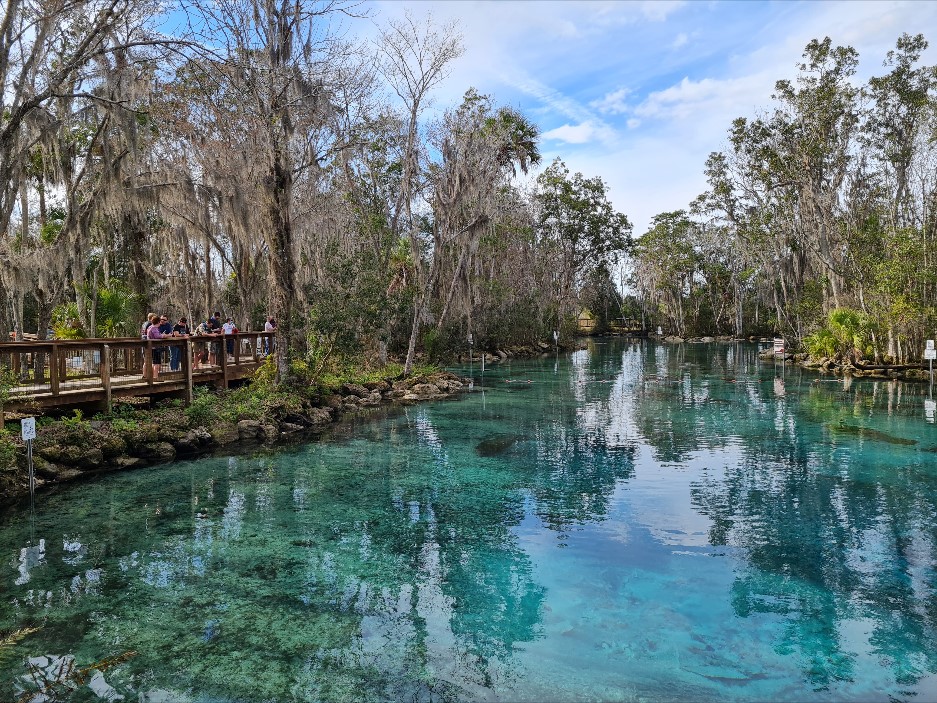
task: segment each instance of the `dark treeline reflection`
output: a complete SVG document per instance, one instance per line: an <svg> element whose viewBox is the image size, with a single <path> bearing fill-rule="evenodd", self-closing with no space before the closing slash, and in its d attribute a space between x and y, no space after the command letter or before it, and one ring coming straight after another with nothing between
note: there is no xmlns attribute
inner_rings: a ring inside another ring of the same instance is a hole
<svg viewBox="0 0 937 703"><path fill-rule="evenodd" d="M910 688L937 669L935 547L937 492L933 429L922 409L928 389L885 382L827 380L759 361L754 345L595 344L586 352L482 370L470 367L476 388L460 400L406 409L337 428L328 440L280 453L205 460L112 476L39 498L34 516L20 508L0 520L0 632L31 626L40 630L0 650L0 683L0 701L31 691L24 662L51 672L70 656L78 666L133 650L138 655L104 675L103 687L139 700L459 700L506 696L525 688L521 651L546 638L551 592L524 535L566 555L578 545L570 536L623 516L618 508L648 475L666 472L689 487L685 510L706 516L712 556L726 560L731 575L721 596L746 627L772 626L774 652L796 659L808 688L836 693L838 684L859 677L871 658L901 687ZM674 526L647 510L641 520L659 520L637 546L649 563L676 564L670 547L652 537ZM623 542L614 548L624 570L610 582L626 584L638 574ZM660 593L661 604L680 594Z"/></svg>

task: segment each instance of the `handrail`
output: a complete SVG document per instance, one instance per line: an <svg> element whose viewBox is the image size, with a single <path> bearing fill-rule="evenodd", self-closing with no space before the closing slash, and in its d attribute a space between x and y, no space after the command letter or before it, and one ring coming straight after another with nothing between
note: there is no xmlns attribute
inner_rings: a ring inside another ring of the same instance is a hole
<svg viewBox="0 0 937 703"><path fill-rule="evenodd" d="M80 402L76 397L105 399L110 407L112 395L148 395L152 392L185 390L185 397L191 400L193 384L200 382L213 382L225 387L233 380L245 378L261 363L263 357L276 349L275 332L236 332L238 333L153 339L123 338L91 338L85 339L0 342L0 368L13 373L14 386L10 391L12 404L39 397L51 405Z"/></svg>

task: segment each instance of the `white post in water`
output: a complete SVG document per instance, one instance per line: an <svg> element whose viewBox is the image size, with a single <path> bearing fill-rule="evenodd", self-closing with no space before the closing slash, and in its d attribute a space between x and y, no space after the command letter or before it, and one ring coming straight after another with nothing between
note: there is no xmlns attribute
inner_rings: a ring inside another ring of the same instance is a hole
<svg viewBox="0 0 937 703"><path fill-rule="evenodd" d="M470 352L470 365L472 364L473 358L472 349L473 351L473 335L470 331L467 336L467 341L469 346Z"/></svg>
<svg viewBox="0 0 937 703"><path fill-rule="evenodd" d="M929 379L931 387L933 386L933 361L937 356L937 349L935 349L935 340L931 339L926 341L926 346L924 356L929 362Z"/></svg>
<svg viewBox="0 0 937 703"><path fill-rule="evenodd" d="M35 475L33 463L32 445L36 435L36 430L35 417L22 418L21 425L21 437L26 444L27 452L28 475L30 495L33 496L35 488Z"/></svg>
<svg viewBox="0 0 937 703"><path fill-rule="evenodd" d="M553 334L553 335L555 350L558 354L558 331L554 329Z"/></svg>

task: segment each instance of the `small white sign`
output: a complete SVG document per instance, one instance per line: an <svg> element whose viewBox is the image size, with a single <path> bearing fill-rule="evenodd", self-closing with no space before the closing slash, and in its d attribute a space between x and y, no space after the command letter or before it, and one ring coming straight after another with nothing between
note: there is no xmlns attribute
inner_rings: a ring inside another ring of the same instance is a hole
<svg viewBox="0 0 937 703"><path fill-rule="evenodd" d="M775 354L781 354L785 352L785 343L783 338L773 338L773 349Z"/></svg>
<svg viewBox="0 0 937 703"><path fill-rule="evenodd" d="M935 349L935 340L931 339L927 339L929 340L926 340L926 349L929 350Z"/></svg>
<svg viewBox="0 0 937 703"><path fill-rule="evenodd" d="M933 360L937 359L937 349L932 348L924 350L924 360Z"/></svg>
<svg viewBox="0 0 937 703"><path fill-rule="evenodd" d="M925 417L926 421L931 423L935 423L935 415L937 415L937 401L930 399L925 399L924 401Z"/></svg>
<svg viewBox="0 0 937 703"><path fill-rule="evenodd" d="M35 416L21 419L21 436L24 441L33 440L36 436L36 425Z"/></svg>

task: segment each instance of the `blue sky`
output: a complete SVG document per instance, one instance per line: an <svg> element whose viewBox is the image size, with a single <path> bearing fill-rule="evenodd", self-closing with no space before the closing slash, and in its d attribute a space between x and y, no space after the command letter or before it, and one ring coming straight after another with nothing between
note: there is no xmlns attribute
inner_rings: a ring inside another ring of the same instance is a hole
<svg viewBox="0 0 937 703"><path fill-rule="evenodd" d="M902 32L921 33L937 44L937 2L560 2L399 1L370 3L376 23L409 11L419 18L429 13L438 21L459 20L466 50L434 97L439 108L455 104L469 86L519 108L540 125L545 165L559 155L572 170L602 177L609 184L611 200L634 222L636 235L644 232L655 213L683 208L706 188L702 170L707 154L723 148L730 120L769 108L775 80L795 76L795 66L810 39L830 36L836 44L853 45L860 53L859 81L880 72L885 55ZM925 62L937 64L937 50L928 49Z"/></svg>

